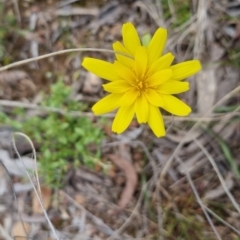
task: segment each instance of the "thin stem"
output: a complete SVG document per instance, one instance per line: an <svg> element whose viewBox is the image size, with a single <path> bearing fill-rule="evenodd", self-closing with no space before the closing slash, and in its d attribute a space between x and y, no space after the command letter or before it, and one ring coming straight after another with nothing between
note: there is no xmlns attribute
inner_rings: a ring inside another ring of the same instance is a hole
<svg viewBox="0 0 240 240"><path fill-rule="evenodd" d="M77 52L103 52L117 54L130 58L132 58L131 56L123 53L107 49L89 48L75 48L73 49L68 49L62 50L55 52L46 54L36 57L31 58L24 60L19 61L8 65L0 68L0 72L3 71L7 70L11 68L17 67L31 62L36 61L47 58L63 54Z"/></svg>

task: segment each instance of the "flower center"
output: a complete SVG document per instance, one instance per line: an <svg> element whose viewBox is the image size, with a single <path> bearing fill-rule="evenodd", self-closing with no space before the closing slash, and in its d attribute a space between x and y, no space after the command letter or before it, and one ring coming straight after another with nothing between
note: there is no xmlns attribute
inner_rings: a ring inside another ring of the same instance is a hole
<svg viewBox="0 0 240 240"><path fill-rule="evenodd" d="M148 89L147 83L143 80L145 79L136 79L136 81L134 85L134 86L139 93L140 94L145 91L147 91L147 87Z"/></svg>

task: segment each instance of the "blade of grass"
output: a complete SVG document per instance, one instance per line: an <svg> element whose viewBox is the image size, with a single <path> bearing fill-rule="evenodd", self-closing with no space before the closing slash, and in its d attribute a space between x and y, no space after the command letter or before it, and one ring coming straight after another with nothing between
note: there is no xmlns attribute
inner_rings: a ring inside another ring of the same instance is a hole
<svg viewBox="0 0 240 240"><path fill-rule="evenodd" d="M222 239L217 230L211 218L206 210L197 190L194 184L191 176L188 170L185 173L185 174L190 185L192 189L197 201L201 208L206 218L214 232L218 240L220 240ZM176 156L176 158L181 164L183 163L180 157L178 156Z"/></svg>
<svg viewBox="0 0 240 240"><path fill-rule="evenodd" d="M18 157L22 162L23 166L25 167L25 171L29 180L31 183L38 200L44 214L44 215L55 238L55 239L59 240L58 234L57 233L50 219L49 218L47 213L43 205L43 202L42 202L40 193L37 188L40 186L39 181L36 188L32 179L29 173L28 172L23 160L22 159L17 149L15 139L13 135L13 139L12 137L14 151L15 151ZM26 139L30 144L32 148L34 154L36 153L35 149L31 140L28 136L23 133L17 132L14 134L19 135L20 135L26 138ZM36 171L37 173L37 168Z"/></svg>
<svg viewBox="0 0 240 240"><path fill-rule="evenodd" d="M218 143L222 151L230 166L232 170L236 176L236 177L240 178L240 172L236 163L235 160L234 160L229 147L225 141L221 139L218 135L208 128L204 128L211 136L215 138L215 139Z"/></svg>
<svg viewBox="0 0 240 240"><path fill-rule="evenodd" d="M213 167L224 189L227 195L231 201L233 205L240 215L240 207L238 203L232 194L229 190L224 179L215 162L215 161L211 155L208 151L202 144L199 140L195 139L194 141L206 156Z"/></svg>
<svg viewBox="0 0 240 240"><path fill-rule="evenodd" d="M225 157L228 161L230 165L232 170L237 177L240 178L240 172L236 163L233 158L229 147L228 146L222 139L218 138L215 140L217 140L223 152Z"/></svg>

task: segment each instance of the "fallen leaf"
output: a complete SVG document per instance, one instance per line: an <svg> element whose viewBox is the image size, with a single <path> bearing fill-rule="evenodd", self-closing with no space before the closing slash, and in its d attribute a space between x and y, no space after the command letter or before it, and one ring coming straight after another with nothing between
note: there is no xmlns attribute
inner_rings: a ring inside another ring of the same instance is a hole
<svg viewBox="0 0 240 240"><path fill-rule="evenodd" d="M110 154L112 155L108 155L109 159L119 168L125 173L126 180L126 184L124 189L121 194L120 201L119 199L118 206L121 208L125 208L130 201L133 195L137 185L138 179L136 171L132 164L128 161L116 155Z"/></svg>
<svg viewBox="0 0 240 240"><path fill-rule="evenodd" d="M50 188L43 186L41 186L42 202L45 209L46 211L49 207L51 202L52 196L52 190ZM40 214L44 213L43 212L37 197L35 193L36 192L31 192L33 193L32 202L32 209L33 213Z"/></svg>
<svg viewBox="0 0 240 240"><path fill-rule="evenodd" d="M221 99L227 94L237 87L238 85L239 87L239 82L240 74L238 69L231 66L226 66L224 67L218 68L216 73L217 83L217 89L218 89L215 102L219 101ZM231 99L231 97L229 100L224 103L224 105L227 105Z"/></svg>
<svg viewBox="0 0 240 240"><path fill-rule="evenodd" d="M17 222L16 222L13 226L11 234L14 238L16 240L21 240L27 237L28 237L28 235L30 231L30 225L28 223L19 221Z"/></svg>
<svg viewBox="0 0 240 240"><path fill-rule="evenodd" d="M90 15L97 16L99 13L99 9L97 8L90 8L74 7L75 8L71 7L73 8L59 9L54 13L58 16L66 16L83 15Z"/></svg>
<svg viewBox="0 0 240 240"><path fill-rule="evenodd" d="M66 220L70 219L70 216L64 207L60 207L59 209L60 215L61 213L61 218L62 220Z"/></svg>
<svg viewBox="0 0 240 240"><path fill-rule="evenodd" d="M185 161L181 163L178 167L178 171L182 174L186 174L188 171L189 173L195 170L199 169L199 167L204 165L205 164L207 160L204 156L204 154L201 150L190 157Z"/></svg>
<svg viewBox="0 0 240 240"><path fill-rule="evenodd" d="M177 133L175 134L168 133L166 137L172 141L178 143L182 142L184 143L188 143L193 141L193 140L198 138L202 133L201 131L195 131L190 134L189 133L186 137L186 132L182 130L177 130ZM183 140L184 138L184 142Z"/></svg>
<svg viewBox="0 0 240 240"><path fill-rule="evenodd" d="M32 80L30 78L26 72L17 70L11 70L13 71L1 72L0 75L0 89L1 87L0 97L9 100L16 99L20 99L24 98L31 97L36 93L36 86Z"/></svg>
<svg viewBox="0 0 240 240"><path fill-rule="evenodd" d="M22 157L20 161L20 159L12 159L9 155L8 151L2 150L0 150L0 160L6 168L9 173L15 176L25 176L26 174L26 170L30 170L30 171L35 169L35 165L33 159L32 159L28 157ZM24 161L24 165L23 163Z"/></svg>
<svg viewBox="0 0 240 240"><path fill-rule="evenodd" d="M216 93L217 89L216 70L216 68L211 67L213 68L205 69L202 70L197 74L196 79L197 83L198 101L198 112L201 114L205 114L213 105L215 101Z"/></svg>
<svg viewBox="0 0 240 240"><path fill-rule="evenodd" d="M8 191L7 180L6 175L6 171L4 167L3 167L1 163L0 168L0 196L2 196Z"/></svg>
<svg viewBox="0 0 240 240"><path fill-rule="evenodd" d="M219 199L219 197L220 197L226 193L225 189L223 187L221 183L217 188L214 189L209 191L205 194L204 199L208 200ZM227 188L229 191L234 187L234 183L232 178L233 178L232 174L230 174L226 177L225 182L225 184Z"/></svg>
<svg viewBox="0 0 240 240"><path fill-rule="evenodd" d="M85 203L86 200L84 196L78 193L75 195L75 200L78 204L83 205L81 204Z"/></svg>

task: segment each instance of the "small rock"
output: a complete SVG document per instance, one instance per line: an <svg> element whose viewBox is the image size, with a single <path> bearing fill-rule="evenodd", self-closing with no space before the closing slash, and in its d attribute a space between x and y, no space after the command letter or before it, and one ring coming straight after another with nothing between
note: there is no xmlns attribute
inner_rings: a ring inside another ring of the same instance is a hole
<svg viewBox="0 0 240 240"><path fill-rule="evenodd" d="M86 77L85 81L84 82L82 91L85 93L89 94L93 94L97 93L100 89L102 84L102 80L94 74L93 74L89 72Z"/></svg>

